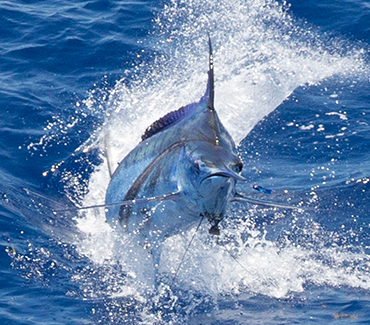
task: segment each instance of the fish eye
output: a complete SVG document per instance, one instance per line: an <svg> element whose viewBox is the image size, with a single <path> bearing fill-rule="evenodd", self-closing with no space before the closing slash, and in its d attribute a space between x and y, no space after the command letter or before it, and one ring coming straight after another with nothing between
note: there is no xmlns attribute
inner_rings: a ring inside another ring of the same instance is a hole
<svg viewBox="0 0 370 325"><path fill-rule="evenodd" d="M239 162L233 165L232 168L234 172L239 173L241 172L243 167L243 164L240 160Z"/></svg>
<svg viewBox="0 0 370 325"><path fill-rule="evenodd" d="M194 161L194 166L195 168L198 172L202 170L206 167L206 164L200 159L198 159Z"/></svg>

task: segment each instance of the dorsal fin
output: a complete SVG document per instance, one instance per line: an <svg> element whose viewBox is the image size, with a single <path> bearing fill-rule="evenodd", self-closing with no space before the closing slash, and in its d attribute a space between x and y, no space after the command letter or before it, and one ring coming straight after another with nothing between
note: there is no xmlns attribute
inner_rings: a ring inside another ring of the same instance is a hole
<svg viewBox="0 0 370 325"><path fill-rule="evenodd" d="M181 107L177 110L171 112L159 119L149 126L141 137L142 141L143 141L160 132L169 127L180 120L187 115L196 107L197 103L194 103L189 105ZM207 89L204 98L208 97L207 102L207 108L212 111L214 111L214 81L213 58L211 40L209 36L209 65L208 78Z"/></svg>
<svg viewBox="0 0 370 325"><path fill-rule="evenodd" d="M213 54L211 41L210 36L208 36L209 40L209 62L208 81L206 95L207 96L208 94L208 100L207 105L208 109L212 110L213 112L214 108L214 73L213 58Z"/></svg>
<svg viewBox="0 0 370 325"><path fill-rule="evenodd" d="M170 112L161 118L156 121L147 128L145 132L141 137L142 141L143 141L149 138L155 134L165 129L181 119L185 116L189 114L195 106L194 104L189 104L191 105L184 106L175 111Z"/></svg>
<svg viewBox="0 0 370 325"><path fill-rule="evenodd" d="M208 34L209 42L209 63L208 80L207 89L206 93L204 97L207 98L207 107L210 111L212 115L212 120L211 118L210 124L214 127L212 127L214 134L215 145L218 146L220 143L220 134L219 136L220 127L216 112L215 113L214 104L214 75L213 54L211 40L209 35Z"/></svg>

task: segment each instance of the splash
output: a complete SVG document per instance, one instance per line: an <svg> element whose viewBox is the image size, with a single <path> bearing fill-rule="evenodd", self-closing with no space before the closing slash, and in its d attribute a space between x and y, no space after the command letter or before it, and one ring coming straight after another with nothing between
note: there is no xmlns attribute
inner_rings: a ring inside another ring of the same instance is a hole
<svg viewBox="0 0 370 325"><path fill-rule="evenodd" d="M362 70L362 51L354 49L343 51L338 40L329 40L312 28L304 28L292 18L285 6L273 1L251 0L241 1L173 1L167 4L156 19L148 43L157 53L150 62L137 67L129 79L119 80L110 92L106 113L108 117L100 134L81 148L86 151L97 145L103 146L103 136L109 132L111 157L113 162L119 162L140 141L140 137L148 125L171 110L199 100L205 90L207 75L207 52L206 31L209 31L214 45L215 83L215 106L222 121L238 144L259 121L271 112L299 86L305 84L315 84L334 75L348 75ZM303 246L294 242L282 244L266 239L263 231L255 229L251 217L260 212L256 211L233 211L231 220L225 226L225 234L218 240L211 239L201 230L194 243L192 253L183 264L176 285L171 283L174 271L192 235L191 231L168 239L164 244L159 269L165 285L169 286L169 299L175 306L179 295L178 291L190 293L187 298L197 294L202 304L206 301L217 301L220 295L233 295L245 291L279 298L303 291L307 283L337 285L351 285L368 289L368 276L352 262L362 260L362 268L368 263L361 252L350 254L332 247L323 248L318 255L314 244ZM117 284L105 287L105 294L111 297L133 297L146 306L150 296L152 302L165 296L153 290L153 284L147 281L151 276L149 257L131 241L129 236L113 232L105 222L104 211L94 210L83 213L76 218L79 230L87 236L75 242L79 253L86 256L96 264L97 271L100 267L111 270L105 273L104 281L111 282L125 274L125 279ZM89 191L83 201L84 206L103 202L109 179L106 162L95 169L90 178ZM88 287L92 297L98 295L97 285ZM197 308L196 304L186 311L190 313ZM86 274L78 280L84 285ZM327 256L332 256L332 262L328 263ZM158 314L155 319L164 320Z"/></svg>

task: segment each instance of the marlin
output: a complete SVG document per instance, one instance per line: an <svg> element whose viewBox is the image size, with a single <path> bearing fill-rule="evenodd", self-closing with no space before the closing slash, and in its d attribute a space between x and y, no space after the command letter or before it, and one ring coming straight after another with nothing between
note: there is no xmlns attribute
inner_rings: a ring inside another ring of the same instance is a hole
<svg viewBox="0 0 370 325"><path fill-rule="evenodd" d="M209 40L209 66L207 88L205 93L199 102L190 104L169 113L158 120L148 127L142 137L142 141L124 158L112 176L107 190L105 204L110 204L121 201L125 202L148 198L158 198L145 206L141 204L117 206L108 209L106 216L108 223L115 228L120 227L129 231L140 232L146 239L157 240L192 227L198 222L200 217L205 217L211 224L210 233L219 234L219 223L224 217L228 203L235 197L235 186L238 181L245 181L241 174L243 164L237 153L234 141L221 122L214 107L214 73L212 47Z"/></svg>
<svg viewBox="0 0 370 325"><path fill-rule="evenodd" d="M224 219L229 203L239 201L285 208L296 208L289 206L247 198L236 192L236 182L244 182L245 178L241 175L243 164L237 153L234 141L220 120L214 106L214 71L212 46L209 38L209 66L207 87L204 96L196 103L189 104L167 114L148 127L142 137L142 141L122 160L112 176L106 192L105 205L107 222L115 229L137 234L144 246L158 247L166 238L194 227L200 220L207 219L210 225L209 233L215 235L220 234L219 223Z"/></svg>

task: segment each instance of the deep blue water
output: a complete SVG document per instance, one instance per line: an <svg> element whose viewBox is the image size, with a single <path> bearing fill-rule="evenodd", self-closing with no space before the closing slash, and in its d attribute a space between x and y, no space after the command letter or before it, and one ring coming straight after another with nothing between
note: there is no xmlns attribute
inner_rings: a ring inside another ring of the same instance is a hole
<svg viewBox="0 0 370 325"><path fill-rule="evenodd" d="M0 3L0 79L0 187L1 259L0 324L7 324L321 324L370 324L370 225L368 193L370 189L370 89L369 80L370 4L364 0L290 1L286 3L260 0L214 1L52 1L4 1ZM134 267L124 246L120 248L104 221L104 211L53 213L60 208L102 203L109 178L105 161L103 138L108 133L113 160L119 161L135 146L146 127L169 111L199 99L205 86L207 63L207 30L211 35L214 47L216 82L216 109L235 140L244 163L243 175L249 180L239 190L259 198L308 206L318 209L294 212L239 205L232 206L218 238L208 236L206 227L201 229L175 283L171 283L171 272L191 237L191 232L176 236L165 243L160 268L161 275L169 286L150 294L136 282L145 273L132 275ZM251 188L254 183L274 190L271 195L261 194Z"/></svg>

